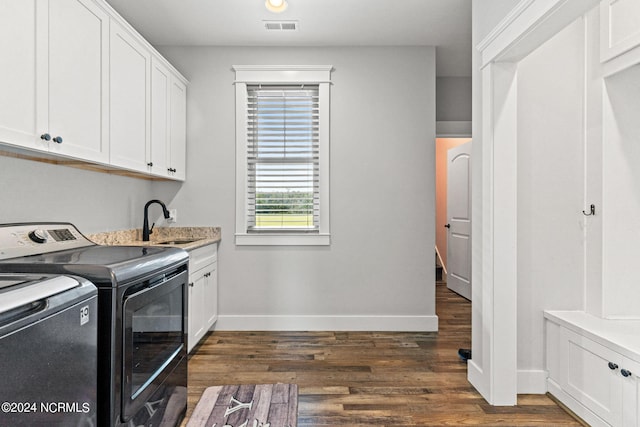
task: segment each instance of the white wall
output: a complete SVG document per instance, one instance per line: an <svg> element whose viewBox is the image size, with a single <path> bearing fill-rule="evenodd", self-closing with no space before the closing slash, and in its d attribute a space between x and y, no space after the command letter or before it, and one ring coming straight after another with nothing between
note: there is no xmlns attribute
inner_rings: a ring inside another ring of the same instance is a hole
<svg viewBox="0 0 640 427"><path fill-rule="evenodd" d="M161 52L190 80L188 103L188 174L186 182L172 202L179 210L179 222L184 225L221 225L223 235L219 256L220 305L219 329L413 329L432 330L436 328L434 292L434 214L435 62L434 49L426 47L360 48L266 48L160 47ZM253 65L258 64L333 64L331 95L331 247L235 247L234 242L234 200L235 158L233 65Z"/></svg>
<svg viewBox="0 0 640 427"><path fill-rule="evenodd" d="M151 181L113 175L45 163L0 156L0 223L43 221L54 221L73 222L83 233L93 233L111 230L138 228L142 227L144 203L151 198L160 197L171 198L178 184L164 184L162 191L155 191Z"/></svg>
<svg viewBox="0 0 640 427"><path fill-rule="evenodd" d="M603 228L602 315L607 318L640 318L640 287L638 283L640 243L640 170L640 87L640 64L605 79L603 103L604 123L603 142Z"/></svg>
<svg viewBox="0 0 640 427"><path fill-rule="evenodd" d="M584 310L584 217L581 212L584 206L584 22L580 18L518 63L518 162L517 166L518 196L517 265L518 297L518 387L519 391L545 391L543 310L555 309L568 310Z"/></svg>

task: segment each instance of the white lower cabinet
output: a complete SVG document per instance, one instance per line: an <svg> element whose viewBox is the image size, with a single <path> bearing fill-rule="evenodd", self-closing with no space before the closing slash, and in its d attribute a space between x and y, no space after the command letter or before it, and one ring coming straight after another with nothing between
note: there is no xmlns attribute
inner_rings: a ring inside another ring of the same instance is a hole
<svg viewBox="0 0 640 427"><path fill-rule="evenodd" d="M218 314L217 256L217 243L195 249L189 252L189 279L188 324L188 352L192 351L195 346L206 334L217 320Z"/></svg>
<svg viewBox="0 0 640 427"><path fill-rule="evenodd" d="M620 426L627 427L638 426L639 396L639 387L640 363L625 356L611 348L571 329L547 319L546 324L547 369L549 374L548 381L548 391L592 426ZM600 342L606 342L604 337Z"/></svg>

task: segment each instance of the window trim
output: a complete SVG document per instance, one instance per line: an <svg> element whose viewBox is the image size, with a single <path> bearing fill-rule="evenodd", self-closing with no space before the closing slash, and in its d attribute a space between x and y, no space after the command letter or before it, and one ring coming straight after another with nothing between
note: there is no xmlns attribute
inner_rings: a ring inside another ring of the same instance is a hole
<svg viewBox="0 0 640 427"><path fill-rule="evenodd" d="M236 104L236 224L235 241L237 245L330 245L329 198L329 102L330 75L333 67L329 65L286 66L280 65L259 66L249 65L233 65L236 76L235 84ZM263 233L257 232L247 233L247 214L248 210L247 189L247 84L301 84L319 84L319 112L320 116L319 137L319 158L320 190L319 229L317 233L288 231L280 233L271 231Z"/></svg>

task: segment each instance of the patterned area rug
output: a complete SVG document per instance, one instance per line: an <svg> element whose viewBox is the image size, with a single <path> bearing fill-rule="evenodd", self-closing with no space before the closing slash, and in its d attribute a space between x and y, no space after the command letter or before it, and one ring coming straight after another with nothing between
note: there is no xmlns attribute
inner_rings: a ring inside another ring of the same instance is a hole
<svg viewBox="0 0 640 427"><path fill-rule="evenodd" d="M236 427L297 427L298 389L297 384L264 384L262 385L231 385L210 387L205 390L188 422L186 427L221 427L225 426Z"/></svg>

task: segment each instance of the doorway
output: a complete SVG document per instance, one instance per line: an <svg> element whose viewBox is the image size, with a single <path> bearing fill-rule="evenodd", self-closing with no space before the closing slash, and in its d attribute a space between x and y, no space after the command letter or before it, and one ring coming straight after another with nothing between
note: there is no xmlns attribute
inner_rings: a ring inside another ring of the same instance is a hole
<svg viewBox="0 0 640 427"><path fill-rule="evenodd" d="M438 284L443 284L448 283L449 261L447 256L448 248L449 228L445 226L449 223L447 208L448 199L447 195L448 187L448 153L450 149L460 146L471 141L471 138L436 138L436 156L435 160L436 178L436 245L435 249L436 265L436 280ZM470 300L470 292L469 295L463 295Z"/></svg>

